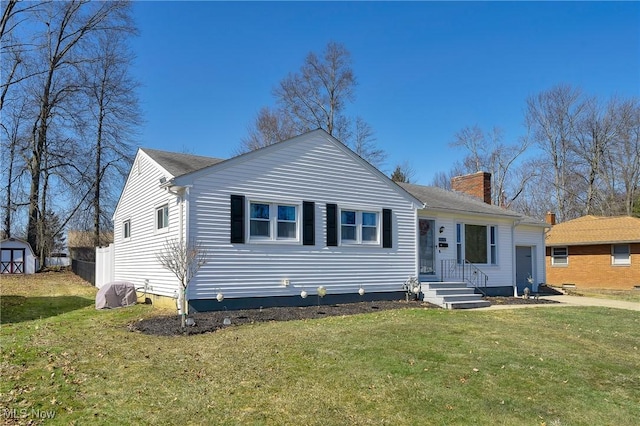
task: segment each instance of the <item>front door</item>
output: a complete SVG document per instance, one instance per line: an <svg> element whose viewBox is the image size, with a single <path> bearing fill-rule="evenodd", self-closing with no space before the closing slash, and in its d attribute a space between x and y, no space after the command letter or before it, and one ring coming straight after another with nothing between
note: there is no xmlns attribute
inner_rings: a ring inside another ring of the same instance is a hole
<svg viewBox="0 0 640 426"><path fill-rule="evenodd" d="M435 267L435 234L434 230L436 221L427 219L419 219L419 268L420 280L430 281L434 279L436 274Z"/></svg>
<svg viewBox="0 0 640 426"><path fill-rule="evenodd" d="M534 289L533 268L532 247L526 246L516 246L516 282L518 293L521 296L524 292L525 287L528 287L531 292L538 290L536 285ZM528 282L530 278L532 281Z"/></svg>

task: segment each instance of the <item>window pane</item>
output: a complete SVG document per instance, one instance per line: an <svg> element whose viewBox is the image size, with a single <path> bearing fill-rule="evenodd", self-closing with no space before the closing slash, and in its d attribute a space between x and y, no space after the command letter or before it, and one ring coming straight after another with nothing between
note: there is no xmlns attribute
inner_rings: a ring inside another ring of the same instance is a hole
<svg viewBox="0 0 640 426"><path fill-rule="evenodd" d="M277 237L287 239L296 239L296 222L278 222L277 229Z"/></svg>
<svg viewBox="0 0 640 426"><path fill-rule="evenodd" d="M355 241L356 239L356 228L355 226L351 226L343 225L341 228L341 239L344 240L351 240Z"/></svg>
<svg viewBox="0 0 640 426"><path fill-rule="evenodd" d="M269 219L269 204L265 204L251 203L250 212L250 217L253 219Z"/></svg>
<svg viewBox="0 0 640 426"><path fill-rule="evenodd" d="M553 247L552 250L552 264L555 265L567 265L568 263L568 249L565 247Z"/></svg>
<svg viewBox="0 0 640 426"><path fill-rule="evenodd" d="M168 206L165 206L158 208L156 212L157 219L156 225L157 229L161 229L167 227L168 227Z"/></svg>
<svg viewBox="0 0 640 426"><path fill-rule="evenodd" d="M377 228L375 227L363 227L362 232L362 240L365 241L369 242L373 242L377 241Z"/></svg>
<svg viewBox="0 0 640 426"><path fill-rule="evenodd" d="M377 213L363 212L362 215L362 225L365 226L377 226Z"/></svg>
<svg viewBox="0 0 640 426"><path fill-rule="evenodd" d="M296 210L295 206L278 206L278 220L281 221L295 221L296 219Z"/></svg>
<svg viewBox="0 0 640 426"><path fill-rule="evenodd" d="M123 238L125 238L125 239L130 237L130 223L131 222L127 221L123 223Z"/></svg>
<svg viewBox="0 0 640 426"><path fill-rule="evenodd" d="M487 263L487 227L479 225L465 225L465 256L466 260L472 263Z"/></svg>
<svg viewBox="0 0 640 426"><path fill-rule="evenodd" d="M347 224L351 225L355 225L356 223L356 212L354 211L342 211L341 214L341 222L343 225Z"/></svg>
<svg viewBox="0 0 640 426"><path fill-rule="evenodd" d="M630 260L629 245L625 244L620 244L616 245L613 245L613 264L630 264L631 258Z"/></svg>
<svg viewBox="0 0 640 426"><path fill-rule="evenodd" d="M262 220L250 220L250 236L255 237L270 237L269 227L270 229L270 222Z"/></svg>

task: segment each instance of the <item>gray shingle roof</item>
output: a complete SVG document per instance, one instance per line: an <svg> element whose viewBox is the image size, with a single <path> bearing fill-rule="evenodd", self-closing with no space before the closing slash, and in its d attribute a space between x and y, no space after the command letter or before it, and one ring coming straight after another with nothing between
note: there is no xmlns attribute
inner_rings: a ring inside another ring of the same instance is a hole
<svg viewBox="0 0 640 426"><path fill-rule="evenodd" d="M533 225L544 226L544 222L498 206L488 204L472 196L459 192L449 191L436 187L402 183L398 183L399 186L424 203L427 209L465 213L496 216L511 218L518 220L522 223Z"/></svg>
<svg viewBox="0 0 640 426"><path fill-rule="evenodd" d="M179 153L158 150L145 148L140 149L175 177L181 176L216 164L224 161L223 159Z"/></svg>

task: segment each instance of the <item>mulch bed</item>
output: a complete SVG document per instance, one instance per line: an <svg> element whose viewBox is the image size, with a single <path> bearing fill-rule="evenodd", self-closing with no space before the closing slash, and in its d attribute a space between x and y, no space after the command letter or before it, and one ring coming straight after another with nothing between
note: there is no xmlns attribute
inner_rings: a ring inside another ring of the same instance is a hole
<svg viewBox="0 0 640 426"><path fill-rule="evenodd" d="M519 297L518 298L512 297L485 297L484 299L489 301L493 305L522 305L545 304L555 304L559 302L553 300L541 299L536 299L532 297L526 299Z"/></svg>
<svg viewBox="0 0 640 426"><path fill-rule="evenodd" d="M342 316L396 309L416 308L437 309L437 306L422 301L411 301L398 300L394 301L381 301L299 307L278 307L242 310L205 312L193 314L189 316L195 321L195 325L181 329L181 318L177 315L152 317L127 324L130 331L159 336L186 335L209 333L227 327L261 322L298 320L324 318L331 316ZM492 304L504 305L509 304L528 304L557 303L553 301L538 299L527 299L508 297L487 297ZM231 324L225 325L225 317L229 320Z"/></svg>
<svg viewBox="0 0 640 426"><path fill-rule="evenodd" d="M196 313L188 316L194 319L195 325L181 329L181 320L179 316L164 316L145 319L131 323L127 326L132 331L153 335L164 335L201 334L215 331L222 328L259 322L284 321L325 318L331 316L341 316L395 309L418 308L438 308L434 305L418 301L399 301L384 301L366 302L300 307L272 307L268 308L224 311L216 311ZM230 325L223 325L226 317L230 320Z"/></svg>

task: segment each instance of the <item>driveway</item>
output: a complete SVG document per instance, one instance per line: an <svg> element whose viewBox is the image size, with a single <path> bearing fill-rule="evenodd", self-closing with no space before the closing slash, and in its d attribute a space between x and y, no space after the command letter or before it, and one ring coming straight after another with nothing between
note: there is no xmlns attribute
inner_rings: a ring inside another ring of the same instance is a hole
<svg viewBox="0 0 640 426"><path fill-rule="evenodd" d="M586 306L605 307L638 311L640 311L640 303L591 297L563 295L553 295L551 296L544 296L540 298L559 302L556 304L548 304L496 305L483 308L477 308L480 310L488 310L511 309L518 308L572 306Z"/></svg>

